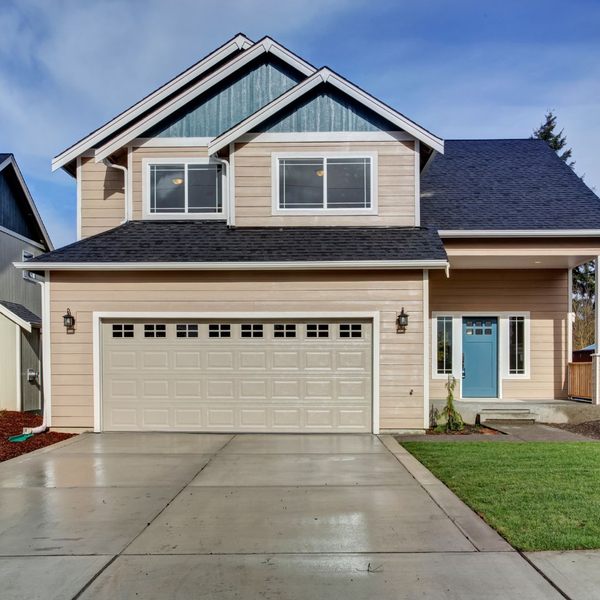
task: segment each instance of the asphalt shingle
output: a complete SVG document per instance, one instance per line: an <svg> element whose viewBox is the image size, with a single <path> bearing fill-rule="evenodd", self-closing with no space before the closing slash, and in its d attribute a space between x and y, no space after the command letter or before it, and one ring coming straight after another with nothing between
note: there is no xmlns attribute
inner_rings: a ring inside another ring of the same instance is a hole
<svg viewBox="0 0 600 600"><path fill-rule="evenodd" d="M271 262L311 261L351 261L446 260L447 256L440 238L435 230L424 228L376 227L296 227L228 228L223 221L131 221L121 226L32 259L31 263L65 262L69 263L124 262L136 263L153 262Z"/></svg>
<svg viewBox="0 0 600 600"><path fill-rule="evenodd" d="M10 302L4 301L0 301L0 304L22 320L27 322L31 324L40 325L42 324L41 318L31 311L22 305L17 303Z"/></svg>
<svg viewBox="0 0 600 600"><path fill-rule="evenodd" d="M444 155L437 155L421 179L421 224L443 230L580 229L600 229L600 199L557 155L543 140L517 139L513 140L446 140Z"/></svg>

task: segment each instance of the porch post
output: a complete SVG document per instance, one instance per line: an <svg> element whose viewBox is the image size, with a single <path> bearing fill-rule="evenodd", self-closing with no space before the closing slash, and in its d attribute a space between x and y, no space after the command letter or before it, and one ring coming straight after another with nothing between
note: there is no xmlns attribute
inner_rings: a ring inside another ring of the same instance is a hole
<svg viewBox="0 0 600 600"><path fill-rule="evenodd" d="M595 261L595 310L594 314L595 318L595 348L594 353L592 356L592 404L600 404L600 350L599 346L600 336L600 314L598 298L598 292L600 289L600 278L599 274L600 260L600 256L596 256Z"/></svg>

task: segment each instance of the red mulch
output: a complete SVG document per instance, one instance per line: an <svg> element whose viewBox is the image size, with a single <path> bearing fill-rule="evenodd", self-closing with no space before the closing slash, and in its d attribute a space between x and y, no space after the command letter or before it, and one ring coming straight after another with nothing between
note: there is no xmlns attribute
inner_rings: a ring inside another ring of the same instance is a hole
<svg viewBox="0 0 600 600"><path fill-rule="evenodd" d="M77 434L62 433L50 431L42 434L38 434L26 441L22 442L9 442L8 438L14 435L22 434L24 427L36 427L42 424L42 417L29 413L25 413L13 411L2 411L0 414L0 462L16 457L21 455L53 444L72 437Z"/></svg>
<svg viewBox="0 0 600 600"><path fill-rule="evenodd" d="M496 435L501 433L495 430L490 429L480 425L475 425L465 424L463 430L459 431L452 431L448 432L442 431L437 431L434 429L428 429L425 434L432 435L470 435L474 434L489 435Z"/></svg>

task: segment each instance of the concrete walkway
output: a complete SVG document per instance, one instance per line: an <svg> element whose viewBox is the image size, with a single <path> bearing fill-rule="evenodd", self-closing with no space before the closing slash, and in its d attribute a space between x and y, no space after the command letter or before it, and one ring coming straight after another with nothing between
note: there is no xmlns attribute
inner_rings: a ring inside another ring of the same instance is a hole
<svg viewBox="0 0 600 600"><path fill-rule="evenodd" d="M599 440L564 430L544 424L535 423L533 424L495 424L489 426L502 433L496 435L490 434L484 435L480 434L450 435L425 435L421 434L396 436L398 440L404 441L437 442L453 442L460 443L476 441L481 442L507 443L512 442L520 443L527 442L599 442Z"/></svg>
<svg viewBox="0 0 600 600"><path fill-rule="evenodd" d="M87 434L0 465L0 596L13 599L93 599L284 598L290 600L320 597L331 599L405 598L508 599L555 599L564 597L524 558L518 554L390 436L348 435L280 435Z"/></svg>

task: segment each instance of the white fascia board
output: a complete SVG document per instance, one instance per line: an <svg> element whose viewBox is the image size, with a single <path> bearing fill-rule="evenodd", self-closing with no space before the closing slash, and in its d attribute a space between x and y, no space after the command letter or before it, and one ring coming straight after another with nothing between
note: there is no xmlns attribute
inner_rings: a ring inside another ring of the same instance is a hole
<svg viewBox="0 0 600 600"><path fill-rule="evenodd" d="M200 76L216 64L220 62L238 50L245 50L254 44L245 36L240 34L191 67L183 73L176 77L142 100L70 148L64 151L53 159L52 164L53 171L64 166L79 156L86 150L141 114L154 106L166 97L172 94L192 80Z"/></svg>
<svg viewBox="0 0 600 600"><path fill-rule="evenodd" d="M95 151L95 163L100 162L118 149L126 145L139 136L144 132L193 100L262 54L280 52L278 56L306 76L312 75L315 71L314 67L284 49L275 42L269 38L265 38L237 57L233 59L199 82L160 107Z"/></svg>
<svg viewBox="0 0 600 600"><path fill-rule="evenodd" d="M438 152L444 153L444 141L428 132L399 113L394 111L327 68L322 68L307 79L297 85L231 129L209 143L209 152L214 153L245 134L294 101L321 83L329 83L371 110L399 127L414 138L422 142Z"/></svg>
<svg viewBox="0 0 600 600"><path fill-rule="evenodd" d="M379 101L372 96L328 69L328 75L326 81L341 91L345 93L384 118L397 125L402 129L441 154L444 154L444 140L432 134L404 116Z"/></svg>
<svg viewBox="0 0 600 600"><path fill-rule="evenodd" d="M18 269L23 269L33 271L135 271L177 271L200 270L315 270L347 269L351 270L374 269L446 269L449 263L445 260L414 261L372 261L289 261L267 262L186 262L182 263L168 262L144 262L86 263L38 262L39 268L30 262L14 262L13 265Z"/></svg>
<svg viewBox="0 0 600 600"><path fill-rule="evenodd" d="M542 237L552 238L559 237L600 237L600 230L596 229L565 229L563 230L438 230L439 236L443 238L503 238Z"/></svg>
<svg viewBox="0 0 600 600"><path fill-rule="evenodd" d="M19 317L7 308L0 304L0 313L17 325L22 329L30 333L32 331L31 324L24 320Z"/></svg>
<svg viewBox="0 0 600 600"><path fill-rule="evenodd" d="M48 233L46 229L32 197L30 193L20 170L14 157L12 155L0 165L0 171L10 164L14 170L23 192L31 209L32 213L41 232L44 240L49 250L53 250L54 248Z"/></svg>

